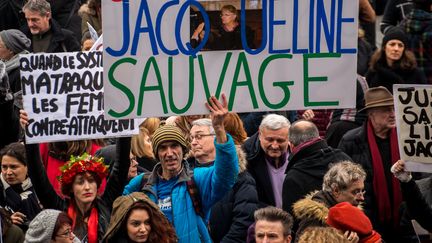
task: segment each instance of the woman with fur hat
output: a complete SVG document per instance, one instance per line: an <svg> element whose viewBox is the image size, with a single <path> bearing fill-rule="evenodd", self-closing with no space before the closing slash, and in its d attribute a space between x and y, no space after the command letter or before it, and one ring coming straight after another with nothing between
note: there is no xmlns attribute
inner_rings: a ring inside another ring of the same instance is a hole
<svg viewBox="0 0 432 243"><path fill-rule="evenodd" d="M411 51L407 50L407 37L400 29L393 29L395 30L388 31L383 38L382 43L382 47L375 52L371 58L369 70L366 75L366 79L370 87L374 87L383 86L391 92L393 91L393 84L426 84L426 78L423 72L418 69L416 60L414 55Z"/></svg>
<svg viewBox="0 0 432 243"><path fill-rule="evenodd" d="M158 206L143 193L139 192L134 192L134 193L124 196L119 197L114 201L110 224L103 241L105 243L147 242L164 243L172 243L177 242L177 237L174 229L160 210Z"/></svg>
<svg viewBox="0 0 432 243"><path fill-rule="evenodd" d="M42 211L34 218L30 224L25 236L25 243L80 243L79 239L76 237L72 231L72 219L65 213L58 210L48 209Z"/></svg>
<svg viewBox="0 0 432 243"><path fill-rule="evenodd" d="M119 138L117 146L117 158L112 166L103 195L98 198L97 193L102 181L108 174L108 168L104 163L102 158L94 157L85 153L80 156L71 156L70 160L61 168L61 175L58 179L62 193L66 198L61 198L55 191L49 181L40 156L38 144L26 144L26 151L28 158L28 167L29 175L33 182L35 190L44 208L58 209L67 212L73 221L72 226L73 233L83 242L96 243L102 239L108 225L113 201L120 195L127 181L127 177L130 163L129 157L130 149L130 138ZM25 111L21 110L20 122L23 127L27 126L29 117Z"/></svg>

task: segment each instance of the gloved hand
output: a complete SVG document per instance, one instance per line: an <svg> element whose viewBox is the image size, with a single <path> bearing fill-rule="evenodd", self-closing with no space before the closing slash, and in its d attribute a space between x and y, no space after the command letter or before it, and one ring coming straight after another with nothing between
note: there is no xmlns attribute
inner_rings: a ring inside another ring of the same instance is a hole
<svg viewBox="0 0 432 243"><path fill-rule="evenodd" d="M405 171L405 165L403 160L398 160L396 163L395 162L391 168L391 171L398 180L402 182L409 182L412 178L411 173L407 171Z"/></svg>

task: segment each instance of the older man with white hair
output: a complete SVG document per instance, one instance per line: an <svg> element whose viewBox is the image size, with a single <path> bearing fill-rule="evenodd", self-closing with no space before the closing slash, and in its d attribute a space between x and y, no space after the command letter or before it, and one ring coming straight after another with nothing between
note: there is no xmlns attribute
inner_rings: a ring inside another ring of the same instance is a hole
<svg viewBox="0 0 432 243"><path fill-rule="evenodd" d="M281 208L282 206L282 187L285 176L285 172L288 162L289 149L288 132L291 123L283 116L274 114L270 114L265 116L260 125L258 132L251 137L244 143L243 148L247 155L248 165L247 170L255 179L257 188L258 196L260 203L260 207L264 207L269 205Z"/></svg>

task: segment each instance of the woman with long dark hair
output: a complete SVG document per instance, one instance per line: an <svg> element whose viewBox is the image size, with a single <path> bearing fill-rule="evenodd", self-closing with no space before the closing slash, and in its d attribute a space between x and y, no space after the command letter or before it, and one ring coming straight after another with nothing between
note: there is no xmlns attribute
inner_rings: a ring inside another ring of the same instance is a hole
<svg viewBox="0 0 432 243"><path fill-rule="evenodd" d="M177 238L174 229L155 203L148 198L144 193L139 192L135 192L131 194L117 198L113 205L113 211L111 217L111 221L103 241L105 243L149 242L160 243L170 243L177 242Z"/></svg>
<svg viewBox="0 0 432 243"><path fill-rule="evenodd" d="M416 59L413 53L406 49L407 43L407 39L405 35L401 30L396 29L388 32L384 37L382 43L382 48L376 51L372 56L368 73L366 75L366 79L370 87L374 87L383 86L391 92L393 91L393 84L426 84L426 77L417 67Z"/></svg>

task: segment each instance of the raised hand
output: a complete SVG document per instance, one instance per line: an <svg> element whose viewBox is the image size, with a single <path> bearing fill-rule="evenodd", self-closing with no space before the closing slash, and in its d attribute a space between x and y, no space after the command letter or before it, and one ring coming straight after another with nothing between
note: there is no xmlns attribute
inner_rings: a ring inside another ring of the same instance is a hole
<svg viewBox="0 0 432 243"><path fill-rule="evenodd" d="M214 96L209 97L209 101L205 103L205 104L207 108L210 112L210 117L212 121L212 124L216 134L216 139L218 143L225 143L227 140L225 131L223 123L226 116L229 112L228 111L228 106L226 97L223 93L221 96L222 102L221 102Z"/></svg>

